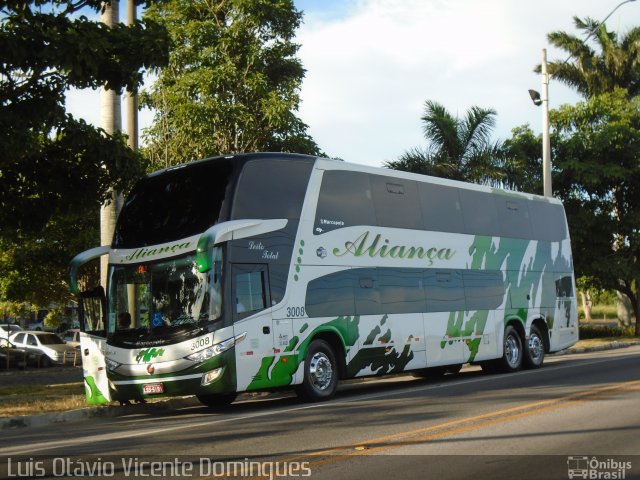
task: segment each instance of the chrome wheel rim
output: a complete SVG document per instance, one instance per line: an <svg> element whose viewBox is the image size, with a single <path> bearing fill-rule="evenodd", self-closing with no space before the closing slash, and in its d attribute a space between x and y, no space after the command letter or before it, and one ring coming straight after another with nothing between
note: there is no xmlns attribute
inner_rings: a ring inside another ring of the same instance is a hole
<svg viewBox="0 0 640 480"><path fill-rule="evenodd" d="M509 335L505 340L505 355L508 365L513 368L517 366L519 362L520 356L520 349L519 344L517 340L513 335Z"/></svg>
<svg viewBox="0 0 640 480"><path fill-rule="evenodd" d="M312 385L318 390L322 391L327 389L331 384L333 376L333 369L331 361L325 353L321 352L316 352L310 361L309 372Z"/></svg>
<svg viewBox="0 0 640 480"><path fill-rule="evenodd" d="M543 346L541 338L536 334L532 333L529 338L529 342L528 346L529 352L530 357L534 364L538 364L542 358L543 352Z"/></svg>

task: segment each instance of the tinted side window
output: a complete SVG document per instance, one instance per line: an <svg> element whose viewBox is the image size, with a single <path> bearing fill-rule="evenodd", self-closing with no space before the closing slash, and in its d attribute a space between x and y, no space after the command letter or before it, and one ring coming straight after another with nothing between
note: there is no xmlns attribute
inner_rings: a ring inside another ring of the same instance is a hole
<svg viewBox="0 0 640 480"><path fill-rule="evenodd" d="M464 270L463 273L463 278L466 300L466 309L470 311L473 310L492 310L498 308L501 304L503 300L505 291L502 273L499 271Z"/></svg>
<svg viewBox="0 0 640 480"><path fill-rule="evenodd" d="M23 333L19 333L21 334L16 335L15 340L14 338L15 343L23 343L24 341L25 334Z"/></svg>
<svg viewBox="0 0 640 480"><path fill-rule="evenodd" d="M227 201L226 196L233 169L230 161L225 159L217 159L198 162L178 167L143 178L135 186L129 195L118 218L113 243L115 248L131 248L163 243L201 233L217 222L226 220L224 212Z"/></svg>
<svg viewBox="0 0 640 480"><path fill-rule="evenodd" d="M373 203L370 179L368 174L358 172L342 171L324 171L318 203L314 227L314 234L319 234L339 228L362 225L377 225Z"/></svg>
<svg viewBox="0 0 640 480"><path fill-rule="evenodd" d="M378 271L378 276L380 293L381 309L382 313L416 313L426 311L425 294L423 286L423 273L422 269L403 269L381 268Z"/></svg>
<svg viewBox="0 0 640 480"><path fill-rule="evenodd" d="M537 200L530 203L529 207L534 238L545 241L559 241L567 238L567 231L564 210L561 205L549 203Z"/></svg>
<svg viewBox="0 0 640 480"><path fill-rule="evenodd" d="M453 269L406 269L384 268L363 268L340 271L314 280L307 286L306 306L309 317L353 315L402 314L406 313L439 312L497 309L502 303L505 291L502 271L459 270Z"/></svg>
<svg viewBox="0 0 640 480"><path fill-rule="evenodd" d="M293 161L270 159L261 159L247 162L243 168L236 191L232 212L232 219L273 219L278 218L299 219L304 200L313 163L299 160Z"/></svg>
<svg viewBox="0 0 640 480"><path fill-rule="evenodd" d="M458 188L422 183L418 185L420 204L424 221L424 229L428 230L461 233L464 231L460 200Z"/></svg>
<svg viewBox="0 0 640 480"><path fill-rule="evenodd" d="M236 319L241 319L266 308L270 306L270 294L267 279L267 267L263 265L233 265L233 287L234 309L234 315Z"/></svg>
<svg viewBox="0 0 640 480"><path fill-rule="evenodd" d="M38 346L38 343L36 339L33 335L28 335L27 340L27 345L32 346Z"/></svg>
<svg viewBox="0 0 640 480"><path fill-rule="evenodd" d="M305 305L307 313L310 317L335 317L343 315L355 315L354 290L354 277L350 270L345 270L312 280L308 285L307 289Z"/></svg>
<svg viewBox="0 0 640 480"><path fill-rule="evenodd" d="M379 285L377 272L374 267L369 269L360 269L352 270L355 280L354 287L355 315L376 315L381 313Z"/></svg>
<svg viewBox="0 0 640 480"><path fill-rule="evenodd" d="M432 269L425 270L423 279L424 283L426 299L426 312L453 311L463 311L466 309L464 288L463 284L461 271L457 270L447 270Z"/></svg>
<svg viewBox="0 0 640 480"><path fill-rule="evenodd" d="M500 235L504 237L521 238L531 238L531 225L529 215L529 210L526 202L519 199L506 197L498 194L495 198L500 226Z"/></svg>
<svg viewBox="0 0 640 480"><path fill-rule="evenodd" d="M465 190L461 189L459 192L461 201L465 231L468 234L476 235L499 236L500 232L498 217L493 195L489 193L470 190Z"/></svg>
<svg viewBox="0 0 640 480"><path fill-rule="evenodd" d="M554 282L556 283L556 293L557 297L574 297L572 277L570 276L564 276Z"/></svg>
<svg viewBox="0 0 640 480"><path fill-rule="evenodd" d="M372 175L370 177L376 216L378 226L421 230L423 226L416 183L412 181L377 175Z"/></svg>

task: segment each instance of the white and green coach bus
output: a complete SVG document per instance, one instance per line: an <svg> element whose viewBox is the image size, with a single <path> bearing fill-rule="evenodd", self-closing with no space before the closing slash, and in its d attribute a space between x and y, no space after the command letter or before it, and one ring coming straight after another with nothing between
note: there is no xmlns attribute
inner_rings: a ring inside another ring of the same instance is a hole
<svg viewBox="0 0 640 480"><path fill-rule="evenodd" d="M390 170L294 154L257 153L212 158L159 171L140 180L129 195L120 213L111 246L96 247L73 258L71 269L72 289L77 290L78 267L90 260L108 254L109 269L107 286L79 294L82 318L82 349L87 398L90 403L180 395L196 395L203 404L213 407L230 404L238 392L294 387L303 400L317 401L333 397L340 379L408 372L429 376L458 371L464 363L479 364L486 370L512 371L541 367L545 354L566 348L578 340L577 309L569 233L562 204L553 199Z"/></svg>

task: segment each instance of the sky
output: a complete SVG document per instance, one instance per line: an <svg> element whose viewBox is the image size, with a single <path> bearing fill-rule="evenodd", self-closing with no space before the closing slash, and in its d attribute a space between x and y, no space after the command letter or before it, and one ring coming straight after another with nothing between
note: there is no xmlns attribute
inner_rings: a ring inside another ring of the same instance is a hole
<svg viewBox="0 0 640 480"><path fill-rule="evenodd" d="M296 42L300 44L299 56L307 72L300 92L301 103L298 115L309 127L308 132L326 154L352 162L374 166L396 159L406 150L426 145L420 120L426 99L438 102L454 115L463 116L472 105L497 111L494 141L510 138L512 128L528 123L537 134L542 128L542 110L531 102L527 89L541 90L541 75L532 71L541 62L542 48L547 48L548 61L564 61L567 54L551 47L546 39L549 32L561 30L579 35L573 24L573 16L603 20L622 0L294 0L296 7L304 12L304 23L298 31ZM67 107L70 113L98 126L100 119L99 94L91 91L72 91L67 98ZM608 28L622 34L640 23L640 1L636 0L621 6L607 21ZM552 79L549 86L549 104L552 109L566 103L573 104L581 100L571 89ZM140 128L150 125L152 114L148 110L140 113Z"/></svg>

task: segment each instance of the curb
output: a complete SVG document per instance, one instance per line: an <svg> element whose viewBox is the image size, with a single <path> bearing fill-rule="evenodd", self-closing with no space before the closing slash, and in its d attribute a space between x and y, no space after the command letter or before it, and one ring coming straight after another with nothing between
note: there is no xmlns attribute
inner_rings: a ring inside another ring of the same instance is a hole
<svg viewBox="0 0 640 480"><path fill-rule="evenodd" d="M193 396L187 397L177 397L150 403L117 406L89 407L80 409L36 415L11 417L0 419L0 431L13 430L32 427L37 427L74 422L89 418L113 418L131 414L148 414L172 411L185 408L201 406L200 402ZM640 341L622 342L614 341L609 343L587 347L571 348L550 354L557 356L625 348L632 346L640 345Z"/></svg>
<svg viewBox="0 0 640 480"><path fill-rule="evenodd" d="M640 341L621 342L617 341L586 347L579 347L577 348L573 347L553 353L554 356L559 356L573 354L585 353L608 350L615 349L627 348L633 346L640 345Z"/></svg>

